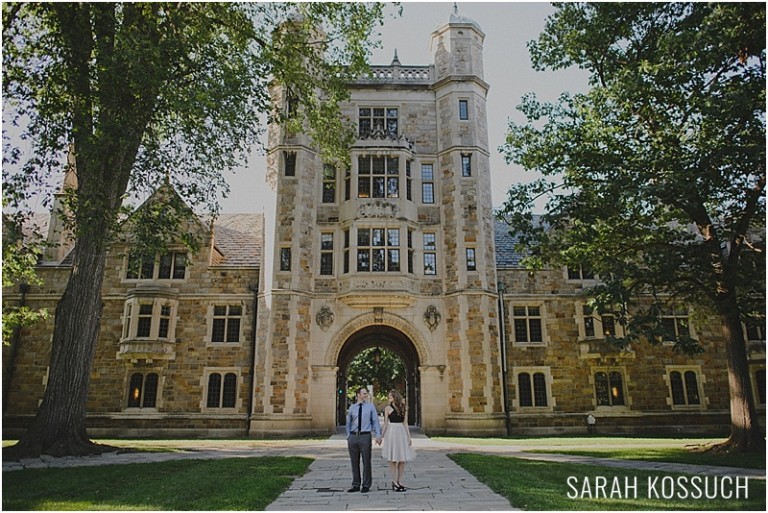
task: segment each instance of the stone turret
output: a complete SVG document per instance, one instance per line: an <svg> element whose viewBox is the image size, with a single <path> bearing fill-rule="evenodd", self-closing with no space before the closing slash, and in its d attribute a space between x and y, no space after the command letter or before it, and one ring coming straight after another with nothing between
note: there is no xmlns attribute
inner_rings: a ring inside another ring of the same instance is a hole
<svg viewBox="0 0 768 513"><path fill-rule="evenodd" d="M448 23L440 27L433 32L430 47L433 54L437 81L453 75L471 75L483 80L483 44L485 35L478 24L473 20L458 14L458 8L454 4L454 12L450 15Z"/></svg>
<svg viewBox="0 0 768 513"><path fill-rule="evenodd" d="M78 183L76 169L76 162L73 145L70 145L67 157L67 164L64 179L59 192L55 193L48 229L47 240L47 247L43 256L43 263L61 263L74 246L74 239L72 233L65 220L71 214L68 210L66 198L69 192L78 189Z"/></svg>

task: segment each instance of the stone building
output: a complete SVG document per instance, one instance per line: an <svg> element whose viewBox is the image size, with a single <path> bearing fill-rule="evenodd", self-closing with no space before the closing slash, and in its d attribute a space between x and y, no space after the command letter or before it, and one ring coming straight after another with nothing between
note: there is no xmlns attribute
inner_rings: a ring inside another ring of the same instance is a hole
<svg viewBox="0 0 768 513"><path fill-rule="evenodd" d="M136 262L129 242L113 244L109 252L102 289L103 313L92 371L87 407L90 436L239 436L246 430L252 386L253 330L263 243L263 216L259 214L221 215L212 227L197 219L185 229L201 237L200 251L191 255L180 240L170 242L166 253ZM5 436L16 436L31 420L41 402L47 378L53 317L17 331L3 351L3 429ZM47 251L36 271L44 284L3 291L4 304L25 304L33 308L44 308L53 313L71 271L71 246L57 216L40 218L37 228L56 244ZM177 193L164 185L141 208ZM64 186L74 183L69 174Z"/></svg>
<svg viewBox="0 0 768 513"><path fill-rule="evenodd" d="M180 249L132 271L129 248L115 247L110 254L103 292L105 308L88 406L92 436L187 435L268 437L330 434L342 423L347 405L347 366L362 351L376 346L394 352L405 365L409 421L428 434L476 435L586 433L588 415L599 433L728 432L729 399L724 347L718 320L692 314L696 309L682 304L664 318L671 332L685 330L702 341L708 351L693 358L677 353L668 345L643 344L620 351L605 343L604 335L621 331L610 316L596 316L587 310L579 293L596 280L583 269L553 269L532 273L522 268L507 226L493 219L486 111L487 84L483 77L483 32L476 22L455 14L431 35L432 64L405 67L397 59L350 84L351 98L342 113L357 124L358 138L350 150L349 165L323 161L307 136L270 126L267 165L277 187L272 269L262 266L263 218L252 215L223 216L211 230L201 222L197 230L207 238L202 251L192 257ZM4 428L8 434L26 423L43 393L52 324L50 320L22 331L15 349L4 347ZM46 285L26 292L6 291L3 299L54 308L68 271L65 250L39 268ZM765 323L746 326L754 397L765 416ZM259 273L272 273L268 291ZM285 100L285 92L275 88L275 98Z"/></svg>

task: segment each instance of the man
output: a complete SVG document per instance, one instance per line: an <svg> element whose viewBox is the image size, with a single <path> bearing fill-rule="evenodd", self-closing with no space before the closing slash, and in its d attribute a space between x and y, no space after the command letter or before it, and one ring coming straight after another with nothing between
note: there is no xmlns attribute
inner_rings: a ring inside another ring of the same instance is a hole
<svg viewBox="0 0 768 513"><path fill-rule="evenodd" d="M381 444L381 431L377 412L374 406L368 401L370 392L365 388L358 388L356 396L357 402L349 408L346 418L346 430L348 446L352 467L352 487L346 491L367 493L372 483L372 468L371 464L372 442L372 431L376 438L377 445ZM360 465L360 456L363 460L363 474L361 482Z"/></svg>

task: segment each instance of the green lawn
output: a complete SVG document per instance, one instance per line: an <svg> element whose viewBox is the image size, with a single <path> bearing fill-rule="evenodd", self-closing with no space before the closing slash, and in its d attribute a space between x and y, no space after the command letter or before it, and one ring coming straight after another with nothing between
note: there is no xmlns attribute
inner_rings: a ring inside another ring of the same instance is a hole
<svg viewBox="0 0 768 513"><path fill-rule="evenodd" d="M713 499L694 499L692 495L699 495L689 480L682 483L687 491L687 497L683 497L683 490L678 483L673 491L672 487L663 488L661 480L675 479L681 475L662 472L648 472L629 469L617 469L587 465L533 461L510 457L469 454L451 454L451 458L497 493L507 498L514 507L526 510L696 510L745 510L766 511L766 492L765 481L749 479L746 499L735 499L735 489L729 482L726 486L734 498L724 499L720 493ZM597 476L604 478L608 484L602 494L598 488ZM629 488L625 488L626 478L630 484L637 484L635 493ZM658 478L654 486L648 487L648 477ZM611 486L615 479L621 485L615 489ZM664 498L665 492L671 498ZM746 492L740 491L742 498Z"/></svg>
<svg viewBox="0 0 768 513"><path fill-rule="evenodd" d="M724 439L709 438L617 437L588 437L540 437L510 438L462 438L454 437L433 438L437 441L482 447L487 446L496 446L513 447L522 451L537 453L552 453L635 460L762 469L766 469L766 456L764 452L745 453L726 453L707 449L717 444L722 443Z"/></svg>
<svg viewBox="0 0 768 513"><path fill-rule="evenodd" d="M456 443L481 446L512 446L524 449L541 449L554 450L558 448L569 448L616 447L620 448L633 447L694 447L701 448L724 442L726 439L707 437L702 438L690 437L673 438L667 437L654 437L590 436L517 437L491 438L453 437L432 437L432 439L439 442Z"/></svg>
<svg viewBox="0 0 768 513"><path fill-rule="evenodd" d="M306 472L312 459L297 457L256 457L252 458L232 458L216 460L195 460L54 469L32 469L4 472L2 482L2 510L185 510L189 511L236 510L263 510L289 487L292 481Z"/></svg>

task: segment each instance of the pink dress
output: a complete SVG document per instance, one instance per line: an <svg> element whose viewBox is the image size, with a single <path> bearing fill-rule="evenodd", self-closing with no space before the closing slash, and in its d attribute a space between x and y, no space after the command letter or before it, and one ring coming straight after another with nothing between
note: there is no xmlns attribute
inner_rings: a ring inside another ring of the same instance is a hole
<svg viewBox="0 0 768 513"><path fill-rule="evenodd" d="M407 431L408 427L404 422L404 415L393 408L388 417L388 425L383 439L382 450L382 458L391 462L405 462L412 461L415 457L415 451L409 443L409 439Z"/></svg>

